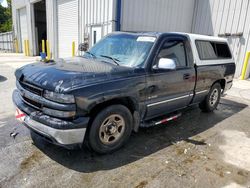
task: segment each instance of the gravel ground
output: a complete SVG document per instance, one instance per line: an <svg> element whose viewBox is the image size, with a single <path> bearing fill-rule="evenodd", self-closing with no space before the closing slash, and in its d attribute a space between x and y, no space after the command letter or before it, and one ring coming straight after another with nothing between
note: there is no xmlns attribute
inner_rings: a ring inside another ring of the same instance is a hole
<svg viewBox="0 0 250 188"><path fill-rule="evenodd" d="M99 187L135 187L139 188L146 187L250 187L250 118L249 98L250 84L244 82L244 98L237 94L238 87L233 88L231 94L224 96L217 110L213 113L202 113L197 106L185 110L180 118L167 124L140 130L138 134L133 134L127 145L113 154L100 156L92 153L86 149L80 150L67 150L47 143L35 135L31 135L26 128L15 120L14 115L15 108L12 103L11 95L15 85L14 72L16 68L33 61L36 58L26 58L20 55L12 54L0 54L0 162L0 187ZM9 136L11 132L19 133L15 138Z"/></svg>

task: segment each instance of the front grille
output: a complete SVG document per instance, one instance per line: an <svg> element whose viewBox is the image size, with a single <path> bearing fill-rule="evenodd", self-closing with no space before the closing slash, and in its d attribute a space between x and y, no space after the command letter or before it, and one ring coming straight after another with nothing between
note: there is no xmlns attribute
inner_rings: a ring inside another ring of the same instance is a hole
<svg viewBox="0 0 250 188"><path fill-rule="evenodd" d="M23 98L23 99L25 103L37 109L41 109L42 107L43 106L39 103L30 99L25 97L24 95Z"/></svg>
<svg viewBox="0 0 250 188"><path fill-rule="evenodd" d="M32 108L42 112L47 115L54 117L58 117L66 119L73 118L75 115L75 113L71 113L69 112L75 111L75 105L73 104L62 104L51 101L43 97L43 89L39 88L38 87L31 84L20 81L17 81L16 84L23 102L24 103L28 106ZM60 112L59 113L56 111L62 111L62 116ZM56 116L56 112L58 113Z"/></svg>
<svg viewBox="0 0 250 188"><path fill-rule="evenodd" d="M21 86L20 88L20 92L21 94L23 89L24 90L29 91L29 92L39 96L42 96L43 91L40 87L39 89L38 87L26 82L22 81L18 81L17 86L19 85ZM42 106L42 104L30 98L24 96L26 95L22 94L22 96L23 102L24 102L28 105L36 109L41 110Z"/></svg>
<svg viewBox="0 0 250 188"><path fill-rule="evenodd" d="M43 89L42 91L42 89L32 85L26 82L19 82L22 87L27 90L37 95L42 96Z"/></svg>

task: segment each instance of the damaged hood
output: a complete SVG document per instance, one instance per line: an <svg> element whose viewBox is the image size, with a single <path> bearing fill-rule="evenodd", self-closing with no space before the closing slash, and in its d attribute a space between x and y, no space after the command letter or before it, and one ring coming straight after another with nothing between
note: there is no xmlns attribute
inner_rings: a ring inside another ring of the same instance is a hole
<svg viewBox="0 0 250 188"><path fill-rule="evenodd" d="M33 63L17 69L15 73L17 80L22 80L28 82L44 89L59 92L66 92L72 89L77 87L99 82L107 80L121 78L130 76L134 74L134 68L122 66L113 65L112 63L104 62L93 59L88 59L81 57L76 57L72 58L68 58L55 60L55 62L46 63L40 62Z"/></svg>

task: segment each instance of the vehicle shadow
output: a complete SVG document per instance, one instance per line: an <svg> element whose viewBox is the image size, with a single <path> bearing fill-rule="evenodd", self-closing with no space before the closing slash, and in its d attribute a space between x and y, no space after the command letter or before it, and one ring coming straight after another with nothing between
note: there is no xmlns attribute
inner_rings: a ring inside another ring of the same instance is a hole
<svg viewBox="0 0 250 188"><path fill-rule="evenodd" d="M44 153L49 157L64 166L79 172L93 172L95 171L113 169L131 163L165 148L179 141L185 140L187 142L197 145L205 145L205 142L190 138L214 126L218 123L244 109L247 105L224 99L222 99L220 104L215 112L211 113L204 113L196 106L190 107L184 111L182 116L178 119L165 125L161 125L149 128L141 128L138 133L133 133L125 146L119 150L111 154L105 155L97 155L87 149L79 150L68 150L55 146L44 141L39 137L33 135L34 144Z"/></svg>

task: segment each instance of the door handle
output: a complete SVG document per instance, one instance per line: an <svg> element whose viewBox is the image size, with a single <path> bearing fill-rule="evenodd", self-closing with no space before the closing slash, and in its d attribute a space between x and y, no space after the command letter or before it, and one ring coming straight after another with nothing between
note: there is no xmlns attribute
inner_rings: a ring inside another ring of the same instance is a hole
<svg viewBox="0 0 250 188"><path fill-rule="evenodd" d="M186 80L190 78L190 74L188 73L183 75L183 79Z"/></svg>

